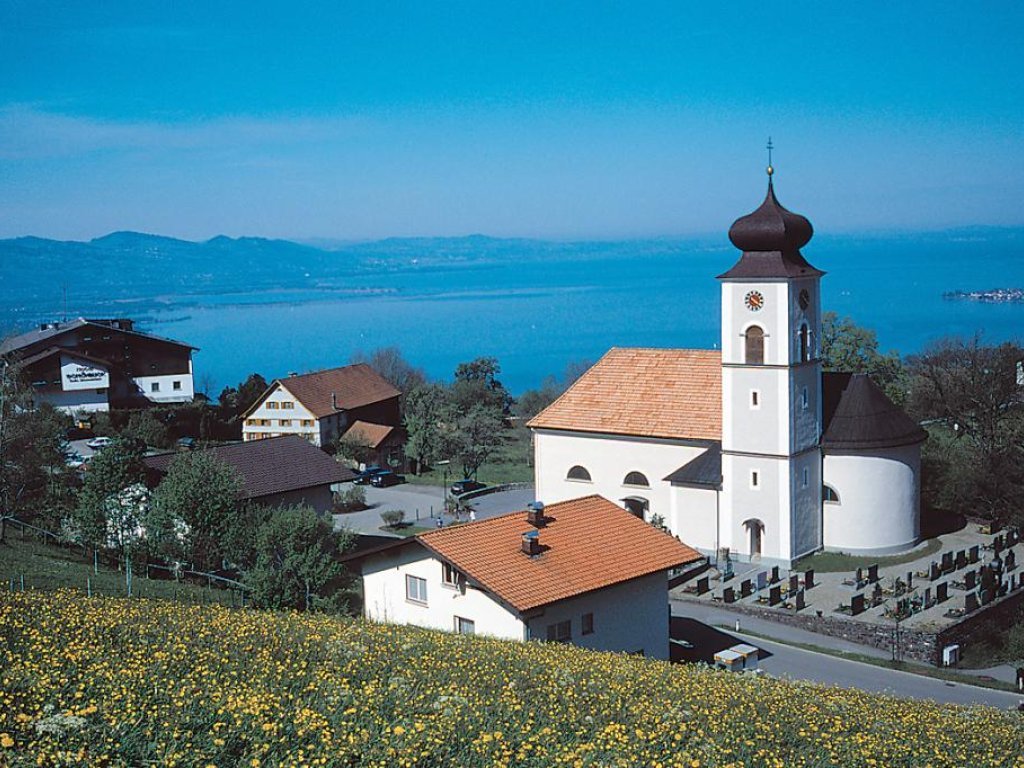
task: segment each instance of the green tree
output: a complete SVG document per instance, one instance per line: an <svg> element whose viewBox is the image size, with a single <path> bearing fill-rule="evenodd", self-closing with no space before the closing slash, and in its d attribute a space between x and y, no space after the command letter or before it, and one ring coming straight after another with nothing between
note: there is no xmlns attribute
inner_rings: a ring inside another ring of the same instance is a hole
<svg viewBox="0 0 1024 768"><path fill-rule="evenodd" d="M451 397L453 405L459 413L467 413L473 406L481 404L496 408L499 414L509 414L513 400L504 386L497 377L501 370L497 359L493 357L481 357L465 363L461 363L456 367L454 381L451 387Z"/></svg>
<svg viewBox="0 0 1024 768"><path fill-rule="evenodd" d="M351 466L369 463L374 455L374 450L369 441L362 433L347 433L339 438L336 442L335 453L336 458Z"/></svg>
<svg viewBox="0 0 1024 768"><path fill-rule="evenodd" d="M234 551L246 537L239 529L245 529L244 506L240 501L241 479L233 468L205 451L179 454L172 462L167 473L152 495L151 511L147 526L154 550L166 556L184 556L199 570L208 570L220 567L223 560L234 560L236 556Z"/></svg>
<svg viewBox="0 0 1024 768"><path fill-rule="evenodd" d="M255 558L253 566L244 573L244 582L251 587L254 605L264 608L310 610L336 610L345 608L345 590L348 580L337 558L352 545L354 539L348 531L335 531L331 521L304 505L268 510L255 536Z"/></svg>
<svg viewBox="0 0 1024 768"><path fill-rule="evenodd" d="M876 332L858 325L849 317L839 318L835 312L825 312L822 317L821 355L824 370L868 374L895 404L903 405L906 400L908 384L906 372L898 352L880 353Z"/></svg>
<svg viewBox="0 0 1024 768"><path fill-rule="evenodd" d="M480 467L484 463L501 447L504 441L504 426L502 414L492 405L478 403L457 418L454 431L450 435L450 453L462 466L464 477L475 478Z"/></svg>
<svg viewBox="0 0 1024 768"><path fill-rule="evenodd" d="M95 549L110 546L120 549L132 538L131 533L137 529L138 520L131 517L132 502L126 497L135 495L138 487L145 482L144 446L136 440L118 438L90 460L84 483L78 495L77 503L70 516L67 527L71 538Z"/></svg>
<svg viewBox="0 0 1024 768"><path fill-rule="evenodd" d="M910 375L909 410L916 418L932 422L932 437L924 451L925 489L930 501L945 508L1009 522L1024 523L1024 412L1021 407L1021 386L1018 382L1018 363L1024 359L1024 348L1012 343L986 345L977 336L969 341L955 338L940 340L908 360Z"/></svg>
<svg viewBox="0 0 1024 768"><path fill-rule="evenodd" d="M123 436L140 441L145 445L160 448L168 448L172 443L167 426L152 410L132 411L125 428L120 432Z"/></svg>
<svg viewBox="0 0 1024 768"><path fill-rule="evenodd" d="M446 434L452 429L453 413L447 387L442 384L432 383L414 389L406 398L404 420L407 434L406 453L415 463L417 471L437 460L449 458L444 455Z"/></svg>
<svg viewBox="0 0 1024 768"><path fill-rule="evenodd" d="M384 379L406 395L416 389L426 384L426 376L422 369L415 367L405 360L399 348L395 346L389 346L376 349L370 352L358 350L351 355L350 362L354 364L367 364Z"/></svg>

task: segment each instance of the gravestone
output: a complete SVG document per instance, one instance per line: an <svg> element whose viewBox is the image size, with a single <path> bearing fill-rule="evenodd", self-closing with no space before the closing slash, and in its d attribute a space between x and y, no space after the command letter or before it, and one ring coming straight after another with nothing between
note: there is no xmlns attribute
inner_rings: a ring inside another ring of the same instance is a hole
<svg viewBox="0 0 1024 768"><path fill-rule="evenodd" d="M779 566L772 566L771 572L770 583L774 584L780 582L780 577Z"/></svg>
<svg viewBox="0 0 1024 768"><path fill-rule="evenodd" d="M1011 549L1007 551L1004 557L1004 561L1005 569L1008 571L1015 569L1016 565L1016 558L1015 551Z"/></svg>
<svg viewBox="0 0 1024 768"><path fill-rule="evenodd" d="M964 606L965 613L971 613L979 607L977 594L973 592L969 592L965 597L965 608Z"/></svg>
<svg viewBox="0 0 1024 768"><path fill-rule="evenodd" d="M794 573L789 576L789 585L788 589L791 594L795 594L799 588L799 574Z"/></svg>
<svg viewBox="0 0 1024 768"><path fill-rule="evenodd" d="M753 585L750 579L746 579L741 582L741 597L747 597L752 594L753 590Z"/></svg>
<svg viewBox="0 0 1024 768"><path fill-rule="evenodd" d="M851 615L856 616L864 612L865 608L865 599L863 593L859 593L854 595L851 600Z"/></svg>
<svg viewBox="0 0 1024 768"><path fill-rule="evenodd" d="M939 603L945 602L948 598L948 583L944 581L937 584L936 589L936 602Z"/></svg>
<svg viewBox="0 0 1024 768"><path fill-rule="evenodd" d="M970 564L974 564L978 562L980 557L979 546L974 544L968 551L968 560Z"/></svg>
<svg viewBox="0 0 1024 768"><path fill-rule="evenodd" d="M952 552L944 552L942 555L941 567L943 574L950 573L953 569L954 563L953 554Z"/></svg>
<svg viewBox="0 0 1024 768"><path fill-rule="evenodd" d="M1004 538L1002 534L998 534L993 541L993 548L996 554L998 555L1004 547Z"/></svg>
<svg viewBox="0 0 1024 768"><path fill-rule="evenodd" d="M723 602L727 604L735 603L735 595L733 587L730 586L723 589Z"/></svg>
<svg viewBox="0 0 1024 768"><path fill-rule="evenodd" d="M809 569L805 571L804 586L805 590L811 589L814 585L814 569Z"/></svg>
<svg viewBox="0 0 1024 768"><path fill-rule="evenodd" d="M932 591L930 587L926 587L924 590L924 594L923 603L925 609L929 608L933 604L932 599Z"/></svg>
<svg viewBox="0 0 1024 768"><path fill-rule="evenodd" d="M882 598L882 585L876 581L872 593L872 601L877 604Z"/></svg>
<svg viewBox="0 0 1024 768"><path fill-rule="evenodd" d="M795 601L795 610L798 612L805 608L805 591L801 589L797 591Z"/></svg>
<svg viewBox="0 0 1024 768"><path fill-rule="evenodd" d="M980 601L982 605L987 605L994 600L995 596L995 589L985 589L980 591Z"/></svg>
<svg viewBox="0 0 1024 768"><path fill-rule="evenodd" d="M858 589L863 582L863 569L858 567L855 573L855 581Z"/></svg>
<svg viewBox="0 0 1024 768"><path fill-rule="evenodd" d="M706 593L710 590L709 577L705 576L697 579L697 594L702 595Z"/></svg>
<svg viewBox="0 0 1024 768"><path fill-rule="evenodd" d="M782 601L781 594L781 587L778 585L774 585L770 587L769 598L769 605L772 606L778 605Z"/></svg>
<svg viewBox="0 0 1024 768"><path fill-rule="evenodd" d="M913 588L913 584L914 572L909 570L906 574L906 587L908 591Z"/></svg>
<svg viewBox="0 0 1024 768"><path fill-rule="evenodd" d="M930 565L929 574L929 578L932 582L938 580L941 576L941 572L939 564L935 561L931 561Z"/></svg>
<svg viewBox="0 0 1024 768"><path fill-rule="evenodd" d="M760 591L766 588L768 581L768 573L764 571L758 573L756 577L757 583L757 590Z"/></svg>
<svg viewBox="0 0 1024 768"><path fill-rule="evenodd" d="M868 574L867 579L869 583L875 583L879 581L878 572L878 563L869 565L868 570Z"/></svg>
<svg viewBox="0 0 1024 768"><path fill-rule="evenodd" d="M956 553L955 562L955 568L959 570L967 566L967 556L965 550L960 550Z"/></svg>
<svg viewBox="0 0 1024 768"><path fill-rule="evenodd" d="M976 571L970 570L965 573L964 585L967 590L973 590L976 585Z"/></svg>

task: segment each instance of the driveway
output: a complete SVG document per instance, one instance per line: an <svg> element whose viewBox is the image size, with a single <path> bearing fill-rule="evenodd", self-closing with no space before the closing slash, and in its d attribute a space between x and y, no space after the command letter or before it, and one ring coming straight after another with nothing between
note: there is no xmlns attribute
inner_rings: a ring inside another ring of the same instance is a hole
<svg viewBox="0 0 1024 768"><path fill-rule="evenodd" d="M444 505L444 490L442 486L406 484L387 488L376 488L365 485L368 509L359 512L334 515L335 528L346 527L358 533L382 535L380 513L390 510L404 510L407 523L427 528L435 526L438 516L442 514ZM533 488L487 494L470 501L478 520L525 508L526 503L533 500ZM442 519L446 525L455 520L450 515L443 515Z"/></svg>

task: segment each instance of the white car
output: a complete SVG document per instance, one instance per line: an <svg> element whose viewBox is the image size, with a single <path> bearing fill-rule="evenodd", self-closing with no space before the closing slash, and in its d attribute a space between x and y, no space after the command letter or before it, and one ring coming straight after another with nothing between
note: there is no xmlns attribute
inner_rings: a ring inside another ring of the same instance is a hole
<svg viewBox="0 0 1024 768"><path fill-rule="evenodd" d="M94 450L100 450L109 446L113 443L113 438L102 436L100 437L96 437L90 440L85 445Z"/></svg>

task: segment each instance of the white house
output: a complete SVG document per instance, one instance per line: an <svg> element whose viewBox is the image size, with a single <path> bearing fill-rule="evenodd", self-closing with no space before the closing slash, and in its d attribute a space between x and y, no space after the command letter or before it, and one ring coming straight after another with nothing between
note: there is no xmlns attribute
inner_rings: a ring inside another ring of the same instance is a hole
<svg viewBox="0 0 1024 768"><path fill-rule="evenodd" d="M699 553L598 495L550 505L426 533L350 557L361 568L365 616L373 620L516 640L545 640L567 642L595 650L637 653L667 660L669 652L668 570L703 559Z"/></svg>
<svg viewBox="0 0 1024 768"><path fill-rule="evenodd" d="M288 435L299 435L320 447L333 443L357 421L363 421L368 428L399 426L401 422L400 403L401 392L385 380L368 365L357 364L274 380L263 395L243 415L243 440L248 441Z"/></svg>
<svg viewBox="0 0 1024 768"><path fill-rule="evenodd" d="M557 400L529 423L534 433L536 496L555 502L597 492L644 518L661 517L674 534L710 555L727 548L731 556L789 566L797 558L823 548L866 554L899 551L913 546L919 538L920 447L927 434L864 375L822 373L820 281L824 273L810 265L799 251L813 236L810 222L778 204L769 174L768 194L758 210L734 222L728 237L743 252L737 264L720 276L722 303L721 351L674 349L612 349Z"/></svg>

